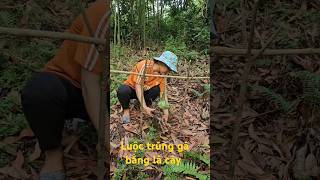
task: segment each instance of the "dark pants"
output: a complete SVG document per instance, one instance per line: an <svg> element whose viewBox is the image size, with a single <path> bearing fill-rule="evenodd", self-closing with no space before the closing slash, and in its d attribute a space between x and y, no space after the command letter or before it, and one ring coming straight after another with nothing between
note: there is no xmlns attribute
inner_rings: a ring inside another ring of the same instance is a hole
<svg viewBox="0 0 320 180"><path fill-rule="evenodd" d="M136 95L135 89L127 85L121 85L118 89L117 94L118 98L123 109L128 109L129 107L130 99L138 99ZM152 100L153 101L158 97L160 96L160 87L158 86L156 86L146 91L144 91L144 97L145 101L148 106L152 104Z"/></svg>
<svg viewBox="0 0 320 180"><path fill-rule="evenodd" d="M64 124L65 120L71 118L89 119L84 103L81 89L77 88L69 81L55 74L46 72L41 72L33 75L33 76L27 83L24 89L23 89L21 97L24 114L30 126L38 140L40 147L43 151L53 149L59 147L61 143Z"/></svg>

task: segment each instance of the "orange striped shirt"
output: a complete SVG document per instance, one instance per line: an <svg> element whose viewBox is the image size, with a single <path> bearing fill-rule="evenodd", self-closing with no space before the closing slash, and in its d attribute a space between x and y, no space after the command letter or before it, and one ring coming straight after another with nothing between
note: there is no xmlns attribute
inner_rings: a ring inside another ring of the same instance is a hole
<svg viewBox="0 0 320 180"><path fill-rule="evenodd" d="M96 74L101 75L102 71L102 53L98 53L98 52L93 44L78 42L69 40L65 40L58 51L54 58L49 61L44 67L44 71L51 72L62 76L71 81L71 83L80 88L81 86L81 67ZM104 0L99 0L92 4L85 12L87 16L94 34L96 38L104 39L106 35L108 26L107 9L107 2ZM71 26L67 31L68 32L74 34L90 37L91 36L87 28L82 14L75 19Z"/></svg>
<svg viewBox="0 0 320 180"><path fill-rule="evenodd" d="M124 84L128 85L134 89L136 84L142 84L143 81L144 83L144 87L143 87L145 91L151 89L151 88L156 86L159 85L160 89L160 95L162 96L164 92L165 88L165 81L163 77L154 77L146 76L143 80L143 77L138 75L130 74L127 80L123 82L125 83ZM143 60L139 62L138 62L134 68L132 72L143 74L144 70L145 68L146 70L145 74L154 74L153 70L154 62L155 64L154 60Z"/></svg>

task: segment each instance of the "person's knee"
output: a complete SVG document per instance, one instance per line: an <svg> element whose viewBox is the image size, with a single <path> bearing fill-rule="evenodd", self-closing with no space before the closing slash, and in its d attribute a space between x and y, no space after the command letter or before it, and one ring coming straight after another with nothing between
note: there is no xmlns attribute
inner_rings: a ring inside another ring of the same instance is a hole
<svg viewBox="0 0 320 180"><path fill-rule="evenodd" d="M118 88L117 92L117 96L119 97L130 94L130 88L126 85L122 85Z"/></svg>
<svg viewBox="0 0 320 180"><path fill-rule="evenodd" d="M158 85L155 90L158 97L160 94L160 87Z"/></svg>
<svg viewBox="0 0 320 180"><path fill-rule="evenodd" d="M153 95L151 95L153 99L159 97L160 95L160 88L161 87L157 86L153 88L151 94Z"/></svg>

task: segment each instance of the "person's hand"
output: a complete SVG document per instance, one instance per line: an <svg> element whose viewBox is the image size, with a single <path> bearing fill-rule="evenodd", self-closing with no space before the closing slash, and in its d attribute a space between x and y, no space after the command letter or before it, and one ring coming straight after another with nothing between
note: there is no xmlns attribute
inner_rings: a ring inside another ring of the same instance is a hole
<svg viewBox="0 0 320 180"><path fill-rule="evenodd" d="M146 106L146 107L143 108L144 111L147 115L152 116L153 116L153 111L155 111L155 109L150 108Z"/></svg>

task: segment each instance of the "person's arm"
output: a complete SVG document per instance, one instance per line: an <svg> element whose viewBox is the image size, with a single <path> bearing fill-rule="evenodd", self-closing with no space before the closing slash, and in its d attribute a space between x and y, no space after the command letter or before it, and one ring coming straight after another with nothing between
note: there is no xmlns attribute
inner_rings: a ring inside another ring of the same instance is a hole
<svg viewBox="0 0 320 180"><path fill-rule="evenodd" d="M82 94L83 96L86 109L91 120L96 129L97 131L98 129L100 113L100 103L101 99L100 90L100 76L83 68L82 67L81 74L81 78Z"/></svg>
<svg viewBox="0 0 320 180"><path fill-rule="evenodd" d="M142 89L141 84L136 84L135 87L136 94L139 101L142 105L143 109L147 114L151 116L153 115L152 112L156 109L153 109L147 106L145 102L144 95Z"/></svg>
<svg viewBox="0 0 320 180"><path fill-rule="evenodd" d="M142 105L143 108L147 107L145 102L144 95L142 92L142 85L137 83L136 82L135 88L136 94L139 101Z"/></svg>

